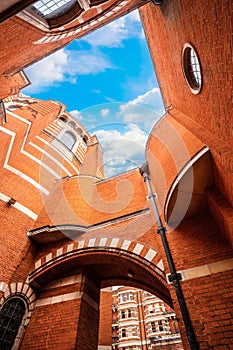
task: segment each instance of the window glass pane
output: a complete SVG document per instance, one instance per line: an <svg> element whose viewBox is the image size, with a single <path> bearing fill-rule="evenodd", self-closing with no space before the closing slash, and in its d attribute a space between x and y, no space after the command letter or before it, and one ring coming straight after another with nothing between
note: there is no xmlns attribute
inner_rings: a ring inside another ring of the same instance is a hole
<svg viewBox="0 0 233 350"><path fill-rule="evenodd" d="M0 349L4 350L11 349L14 343L14 341L26 310L24 302L21 299L17 298L12 298L5 303L0 311Z"/></svg>
<svg viewBox="0 0 233 350"><path fill-rule="evenodd" d="M41 0L39 1L38 1L33 4L33 8L35 8L43 17L50 15L54 12L56 11L56 15L59 15L60 12L63 13L67 11L74 3L74 0L63 0L59 1L53 0Z"/></svg>
<svg viewBox="0 0 233 350"><path fill-rule="evenodd" d="M76 138L69 132L65 132L65 134L64 132L60 138L59 136L60 141L63 143L71 150L74 145L76 141Z"/></svg>

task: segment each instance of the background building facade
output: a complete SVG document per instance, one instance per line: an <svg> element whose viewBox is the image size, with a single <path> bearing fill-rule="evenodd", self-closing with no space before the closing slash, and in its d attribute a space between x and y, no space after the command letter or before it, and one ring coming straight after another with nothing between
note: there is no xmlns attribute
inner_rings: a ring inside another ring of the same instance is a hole
<svg viewBox="0 0 233 350"><path fill-rule="evenodd" d="M119 287L113 294L113 325L112 323L113 340L112 349L133 350L141 350L143 349L150 350L158 348L165 349L183 349L178 325L174 311L160 299L148 292L133 288L123 287Z"/></svg>

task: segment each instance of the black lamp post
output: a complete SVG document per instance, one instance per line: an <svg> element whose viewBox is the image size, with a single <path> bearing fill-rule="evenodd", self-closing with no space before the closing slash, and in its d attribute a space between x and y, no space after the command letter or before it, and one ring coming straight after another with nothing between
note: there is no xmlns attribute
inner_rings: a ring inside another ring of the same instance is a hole
<svg viewBox="0 0 233 350"><path fill-rule="evenodd" d="M150 199L156 219L157 224L158 228L157 229L157 233L160 234L162 241L168 264L170 272L170 274L168 277L169 281L173 283L181 312L185 327L187 336L191 350L197 350L199 349L193 329L187 308L184 298L180 283L180 281L182 278L180 273L177 273L171 253L169 245L165 234L166 230L162 223L155 200L156 196L152 191L149 178L149 168L147 162L142 165L140 172L143 177L148 189L148 199Z"/></svg>

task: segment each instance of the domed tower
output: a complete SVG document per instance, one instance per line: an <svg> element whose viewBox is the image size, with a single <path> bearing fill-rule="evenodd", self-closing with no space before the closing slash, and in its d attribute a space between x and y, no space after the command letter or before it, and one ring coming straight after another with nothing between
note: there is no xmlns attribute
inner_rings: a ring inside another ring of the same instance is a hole
<svg viewBox="0 0 233 350"><path fill-rule="evenodd" d="M46 202L53 188L55 183L65 178L70 178L78 176L84 171L95 180L103 179L102 151L96 137L90 135L87 131L78 121L65 111L65 106L60 103L52 101L42 101L25 97L13 97L5 101L5 113L0 125L1 160L0 179L1 184L0 203L1 207L0 252L1 295L3 306L1 313L0 339L1 348L10 349L13 345L22 340L23 328L27 325L35 300L35 294L29 286L27 280L28 272L32 269L33 257L37 249L36 244L32 244L27 236L27 232L33 228L42 209L46 207ZM13 308L17 309L11 317L17 317L16 322L9 329L9 311Z"/></svg>

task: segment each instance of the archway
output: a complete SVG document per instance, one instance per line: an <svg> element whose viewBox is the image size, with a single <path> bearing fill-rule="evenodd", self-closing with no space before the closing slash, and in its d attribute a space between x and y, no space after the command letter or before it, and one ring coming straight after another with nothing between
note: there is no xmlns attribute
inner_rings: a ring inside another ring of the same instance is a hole
<svg viewBox="0 0 233 350"><path fill-rule="evenodd" d="M41 329L46 335L43 339L39 337L35 339L39 349L49 343L49 349L56 349L51 342L55 335L57 340L56 346L63 344L64 333L69 339L67 346L87 350L97 349L98 343L98 333L100 290L106 287L116 285L128 285L145 290L156 295L168 304L172 304L160 254L151 248L138 242L122 240L112 238L107 246L96 245L94 239L78 242L65 242L56 249L45 253L35 264L35 269L29 274L29 281L30 285L40 291L36 306L23 343L26 349L32 335L36 338L37 321L40 316ZM63 329L63 333L57 334L57 326Z"/></svg>

